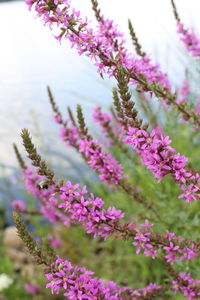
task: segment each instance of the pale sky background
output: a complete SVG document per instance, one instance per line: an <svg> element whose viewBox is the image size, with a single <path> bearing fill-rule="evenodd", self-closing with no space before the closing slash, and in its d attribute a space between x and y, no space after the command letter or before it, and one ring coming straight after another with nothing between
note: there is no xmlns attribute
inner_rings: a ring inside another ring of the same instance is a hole
<svg viewBox="0 0 200 300"><path fill-rule="evenodd" d="M109 87L113 85L112 81L103 81L95 74L95 69L85 57L78 57L75 51L71 50L68 43L61 45L53 37L49 29L44 27L38 19L33 18L32 14L23 2L9 2L0 4L0 88L0 99L1 109L0 118L1 156L0 163L14 165L15 161L11 145L13 141L19 141L20 128L32 126L28 115L32 109L37 117L32 117L39 124L45 124L51 135L52 128L50 118L50 108L48 104L45 87L48 83L52 88L63 111L68 103L74 107L80 101L89 112L96 101L108 106L111 102L111 93ZM168 73L176 84L180 83L184 73L184 64L185 60L183 47L178 41L175 22L169 0L99 0L100 7L107 17L114 20L126 34L130 48L132 48L127 28L127 18L131 19L143 48L145 52L152 53L153 60L160 62L163 70ZM200 35L200 0L175 0L182 20L186 25L195 27ZM72 0L76 7L80 9L83 15L93 18L89 0ZM84 96L82 101L78 95ZM63 147L61 143L57 147Z"/></svg>

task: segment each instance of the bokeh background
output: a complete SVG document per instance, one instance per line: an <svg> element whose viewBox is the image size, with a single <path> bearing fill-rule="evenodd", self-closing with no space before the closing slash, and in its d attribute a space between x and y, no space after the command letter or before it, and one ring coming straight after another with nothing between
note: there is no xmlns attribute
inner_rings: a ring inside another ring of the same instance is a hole
<svg viewBox="0 0 200 300"><path fill-rule="evenodd" d="M25 126L29 129L40 152L59 176L65 178L71 178L81 183L86 181L91 189L96 191L98 195L107 198L109 205L116 205L121 208L131 217L134 210L139 211L139 215L143 215L143 210L134 205L131 200L118 193L111 193L103 186L97 184L97 176L88 168L83 163L80 156L69 147L65 147L58 137L58 126L51 121L52 114L45 86L50 86L61 111L65 114L67 105L75 111L77 103L82 105L90 130L97 134L97 128L93 125L91 117L92 110L96 104L100 104L103 108L108 109L112 102L112 88L115 84L114 80L107 78L103 79L96 73L96 69L86 57L77 55L66 41L60 45L54 38L52 32L41 23L22 1L0 2L0 131L0 218L5 221L0 224L4 228L12 224L11 213L11 201L16 200L22 200L34 206L35 200L25 192L20 170L13 151L12 143L15 142L25 157L21 143L20 132ZM185 76L186 69L190 69L190 77L193 81L192 91L195 97L200 95L200 88L198 83L200 67L185 51L176 32L176 25L169 0L123 0L99 0L99 4L104 14L109 18L114 20L125 34L130 51L134 51L128 32L127 20L130 18L144 51L149 54L154 62L160 64L163 71L167 73L174 88L180 87ZM161 261L155 262L143 256L134 257L132 246L125 243L123 248L120 241L111 240L106 243L100 240L93 241L78 227L67 229L58 228L59 236L65 243L61 254L72 259L73 263L81 264L96 271L97 275L114 280L121 284L129 284L135 288L142 287L151 280L158 282L165 276ZM178 189L168 178L158 186L153 178L140 163L139 160L135 159L137 167L132 172L134 182L151 198L161 203L161 211L173 230L186 236L190 237L200 224L200 213L196 214L199 209L196 205L189 209L189 214L182 210L182 204L176 202L178 194ZM8 274L13 281L10 291L6 291L4 295L7 300L32 299L30 295L23 291L24 278L37 285L37 268L28 262L29 270L25 270L24 265L16 268L1 243L2 232L0 229L0 254L5 262L0 265L0 276L4 273ZM167 113L166 114L165 130L172 138L178 151L187 155L198 168L199 153L197 148L200 140L198 135L183 124L177 124L177 116L169 121ZM200 0L175 0L181 18L186 26L194 28L199 36L200 21L199 17L200 5ZM90 0L72 0L75 7L90 19L94 19L91 7ZM49 227L39 227L37 220L33 218L31 223L40 238L48 233ZM187 270L192 270L194 276L199 274L194 263L192 266L187 265ZM47 295L36 295L34 299L49 299ZM44 286L44 281L41 271L38 276ZM152 106L158 106L158 101L153 99ZM174 212L177 208L177 219L174 219ZM8 242L7 247L13 247L12 243ZM178 300L185 299L181 296L176 296ZM189 220L193 226L187 227ZM1 277L0 279L0 298L1 296ZM126 159L123 157L126 168ZM63 299L55 296L54 299Z"/></svg>

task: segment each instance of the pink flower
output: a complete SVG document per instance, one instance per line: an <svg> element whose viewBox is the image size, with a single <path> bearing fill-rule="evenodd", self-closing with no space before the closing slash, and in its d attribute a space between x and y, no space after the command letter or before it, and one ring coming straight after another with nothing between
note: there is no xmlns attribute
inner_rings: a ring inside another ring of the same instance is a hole
<svg viewBox="0 0 200 300"><path fill-rule="evenodd" d="M24 286L27 291L32 294L39 294L40 292L40 288L36 285L29 283L25 283L25 285Z"/></svg>
<svg viewBox="0 0 200 300"><path fill-rule="evenodd" d="M180 38L183 43L184 43L185 47L191 55L195 57L199 57L200 55L200 41L197 37L193 30L194 29L185 29L184 25L182 23L178 22L177 25L178 30L176 31L180 34Z"/></svg>
<svg viewBox="0 0 200 300"><path fill-rule="evenodd" d="M108 209L103 208L104 204L103 200L91 194L88 197L86 187L81 188L80 190L79 185L72 185L70 181L67 181L65 186L60 187L59 197L61 201L60 201L57 208L62 208L71 215L71 219L80 222L86 229L87 233L92 233L95 237L100 236L106 239L108 237L115 232L115 228L116 226L124 215L121 211L113 207L108 207Z"/></svg>
<svg viewBox="0 0 200 300"><path fill-rule="evenodd" d="M190 261L188 260L193 259L198 256L196 246L195 248L194 243L191 248L185 247L182 251L182 255L180 259L181 260L185 259L186 261Z"/></svg>
<svg viewBox="0 0 200 300"><path fill-rule="evenodd" d="M185 295L189 300L198 299L199 299L200 293L200 280L195 280L191 277L190 273L186 274L187 273L180 273L178 278L172 282L172 287L174 291L179 291Z"/></svg>
<svg viewBox="0 0 200 300"><path fill-rule="evenodd" d="M77 266L73 266L69 261L61 259L59 256L56 261L52 265L52 273L46 273L45 275L48 281L46 287L51 289L52 294L59 294L61 289L63 296L68 297L69 300L80 299L84 299L97 300L101 298L107 300L116 300L121 298L122 291L127 293L125 294L133 300L134 290L118 286L112 281L108 282L100 279L93 276L95 274L91 271ZM149 291L152 291L153 285L152 288L148 287ZM154 289L156 290L156 286Z"/></svg>
<svg viewBox="0 0 200 300"><path fill-rule="evenodd" d="M186 187L182 186L181 187L182 190L186 192L178 196L178 198L182 198L185 197L186 199L185 201L188 203L192 201L193 200L195 200L200 197L199 196L196 192L199 192L200 191L199 188L192 183L190 185Z"/></svg>
<svg viewBox="0 0 200 300"><path fill-rule="evenodd" d="M199 97L197 101L196 114L199 115L200 115L200 99Z"/></svg>
<svg viewBox="0 0 200 300"><path fill-rule="evenodd" d="M40 187L40 183L44 180L43 176L37 174L37 170L33 168L28 168L23 171L23 177L25 184L26 189L34 196L38 198L40 201L40 211L50 222L54 224L60 221L68 227L70 226L70 219L59 211L57 207L58 202L56 198L55 199L54 187L53 185L49 187L46 189L41 189Z"/></svg>
<svg viewBox="0 0 200 300"><path fill-rule="evenodd" d="M49 239L50 243L53 248L57 248L61 247L62 243L63 242L59 239L53 236L50 236Z"/></svg>
<svg viewBox="0 0 200 300"><path fill-rule="evenodd" d="M187 79L184 79L181 87L178 91L178 95L177 100L176 100L178 104L185 103L187 103L190 91L189 82Z"/></svg>
<svg viewBox="0 0 200 300"><path fill-rule="evenodd" d="M155 224L149 224L149 221L147 220L145 220L145 223L140 225L140 226L145 227L146 232L147 231L150 231L151 227L155 226L153 225Z"/></svg>
<svg viewBox="0 0 200 300"><path fill-rule="evenodd" d="M24 202L20 200L14 200L14 202L13 200L11 204L13 209L14 210L20 212L24 212L26 209Z"/></svg>
<svg viewBox="0 0 200 300"><path fill-rule="evenodd" d="M162 248L167 252L167 255L165 257L168 262L172 264L177 260L176 254L177 255L179 252L180 254L179 246L174 246L174 245L171 241L170 244L167 248L167 246Z"/></svg>
<svg viewBox="0 0 200 300"><path fill-rule="evenodd" d="M80 142L79 151L85 155L87 159L87 164L95 170L96 170L99 175L99 178L106 183L111 183L118 184L121 179L122 179L123 175L123 168L112 156L109 152L105 151L102 150L102 147L100 143L96 140L81 139Z"/></svg>
<svg viewBox="0 0 200 300"><path fill-rule="evenodd" d="M61 116L59 115L57 115L53 114L52 119L53 121L59 124L61 124L62 120Z"/></svg>
<svg viewBox="0 0 200 300"><path fill-rule="evenodd" d="M79 138L78 133L77 127L70 125L72 126L62 127L60 128L60 132L59 134L62 140L68 145L72 146L76 146L77 143Z"/></svg>
<svg viewBox="0 0 200 300"><path fill-rule="evenodd" d="M142 248L143 250L147 249L147 251L150 247L150 249L154 247L149 243L150 241L151 240L147 237L151 234L148 232L142 232L136 229L136 233L137 232L135 237L133 238L138 242L133 242L132 245L137 246L138 246L137 251L136 249L136 254L139 254Z"/></svg>
<svg viewBox="0 0 200 300"><path fill-rule="evenodd" d="M30 0L25 0L25 3L29 6L29 10L31 10L32 7L35 2L36 1Z"/></svg>
<svg viewBox="0 0 200 300"><path fill-rule="evenodd" d="M171 141L168 136L161 137L157 135L154 129L150 134L144 130L141 130L133 126L129 126L128 130L125 130L126 137L124 138L124 142L130 145L137 152L141 159L143 164L151 171L158 180L159 183L164 176L169 175L174 178L176 182L178 182L182 190L186 191L186 193L180 195L179 198L186 197L186 203L199 198L200 189L197 187L196 183L198 179L195 179L200 175L197 173L193 173L186 168L187 158L179 153L176 153L175 149L170 146ZM186 187L182 185L185 183Z"/></svg>

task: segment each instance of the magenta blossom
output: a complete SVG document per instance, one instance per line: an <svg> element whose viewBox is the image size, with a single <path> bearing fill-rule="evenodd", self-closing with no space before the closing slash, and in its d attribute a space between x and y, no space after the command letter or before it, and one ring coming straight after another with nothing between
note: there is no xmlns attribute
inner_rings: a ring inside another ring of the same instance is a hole
<svg viewBox="0 0 200 300"><path fill-rule="evenodd" d="M120 300L124 299L135 300L154 295L156 291L157 291L163 288L155 284L151 283L145 288L143 288L136 290L126 287L118 286L112 281L108 281L100 279L95 277L93 272L84 268L72 265L69 261L61 259L59 256L56 261L51 265L52 271L51 273L46 273L45 275L48 281L46 287L51 289L52 294L60 294L61 289L64 297L68 297L69 300L81 299L96 300L102 299L109 300Z"/></svg>
<svg viewBox="0 0 200 300"><path fill-rule="evenodd" d="M40 288L36 285L29 283L25 283L24 287L25 287L26 290L30 293L34 295L40 293Z"/></svg>
<svg viewBox="0 0 200 300"><path fill-rule="evenodd" d="M193 30L194 29L185 29L184 25L182 23L178 22L177 25L178 30L177 31L180 35L181 38L180 38L188 52L191 53L192 56L196 57L200 57L200 41L197 37Z"/></svg>
<svg viewBox="0 0 200 300"><path fill-rule="evenodd" d="M124 138L124 142L128 144L137 152L140 157L142 162L154 175L158 180L158 182L162 180L163 177L168 175L174 178L177 183L179 183L180 188L185 192L178 197L180 198L185 197L186 203L199 198L200 190L199 183L199 174L192 172L186 168L187 160L185 156L176 153L175 149L170 146L171 141L168 136L158 136L154 129L150 134L147 131L139 129L131 125L125 133L126 137Z"/></svg>
<svg viewBox="0 0 200 300"><path fill-rule="evenodd" d="M14 202L13 200L11 204L13 209L14 210L20 212L24 212L26 209L24 202L20 200L14 200Z"/></svg>

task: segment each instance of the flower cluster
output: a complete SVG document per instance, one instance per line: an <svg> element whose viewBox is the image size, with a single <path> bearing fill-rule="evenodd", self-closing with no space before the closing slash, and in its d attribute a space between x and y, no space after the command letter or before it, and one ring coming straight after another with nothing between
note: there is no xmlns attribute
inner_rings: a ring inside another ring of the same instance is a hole
<svg viewBox="0 0 200 300"><path fill-rule="evenodd" d="M93 112L93 115L92 115L94 122L100 125L102 129L102 130L106 137L110 136L108 131L110 127L110 124L112 120L112 116L106 112L102 112L101 108L100 106L96 106Z"/></svg>
<svg viewBox="0 0 200 300"><path fill-rule="evenodd" d="M102 14L98 19L97 33L98 35L101 39L105 39L108 44L113 48L113 51L120 51L122 55L122 53L124 49L124 44L125 42L124 35L123 33L119 31L118 26L111 20L107 19L106 20Z"/></svg>
<svg viewBox="0 0 200 300"><path fill-rule="evenodd" d="M179 198L185 197L187 203L193 200L199 199L200 190L199 186L200 182L200 175L190 170L186 169L187 158L179 153L176 153L175 149L170 146L171 141L168 136L162 137L158 137L154 129L150 134L146 130L139 129L131 125L128 129L127 135L124 140L128 144L138 153L141 158L142 162L154 175L159 181L165 176L168 175L172 176L179 184L184 193L179 196Z"/></svg>
<svg viewBox="0 0 200 300"><path fill-rule="evenodd" d="M121 179L122 179L123 175L123 168L112 156L109 152L105 151L103 151L101 146L97 140L95 140L84 138L86 139L81 139L80 142L79 151L84 154L87 160L88 165L92 168L98 172L99 176L100 179L106 183L109 183L118 184Z"/></svg>
<svg viewBox="0 0 200 300"><path fill-rule="evenodd" d="M156 292L162 290L162 286L158 285L154 283L150 283L147 287L139 289L133 291L132 296L133 294L133 298L130 298L134 300L135 300L139 298L140 299L146 299L144 298L148 297L150 298L155 296Z"/></svg>
<svg viewBox="0 0 200 300"><path fill-rule="evenodd" d="M189 83L187 79L184 79L181 87L178 92L178 96L176 101L180 104L181 103L186 103L188 101L188 97L190 92L190 88Z"/></svg>
<svg viewBox="0 0 200 300"><path fill-rule="evenodd" d="M13 201L12 202L12 206L13 210L20 212L24 212L26 208L24 202L20 200L15 200Z"/></svg>
<svg viewBox="0 0 200 300"><path fill-rule="evenodd" d="M62 292L62 294L70 299L84 299L97 300L102 298L108 300L117 300L130 299L134 300L141 299L148 297L154 297L157 292L167 289L171 289L174 291L179 291L183 293L189 300L196 299L200 294L200 287L199 285L200 281L192 279L191 274L182 273L178 274L177 278L166 288L163 287L154 283L150 283L147 287L135 290L127 287L118 286L112 281L107 281L94 277L94 272L88 270L82 267L74 266L67 260L62 259L58 256L56 261L51 264L52 271L45 274L46 277L49 282L47 283L46 287L51 289L52 294L60 294L60 289Z"/></svg>
<svg viewBox="0 0 200 300"><path fill-rule="evenodd" d="M117 118L106 112L102 111L102 109L100 106L96 106L93 111L92 118L93 116L93 121L99 125L100 125L101 129L103 133L106 138L110 138L106 144L107 147L114 145L115 145L120 148L120 150L126 154L126 156L128 156L128 152L126 148L124 148L123 137L123 131L120 123L117 119Z"/></svg>
<svg viewBox="0 0 200 300"><path fill-rule="evenodd" d="M125 47L125 41L123 33L119 32L118 28L112 21L105 19L103 15L99 15L98 22L99 25L97 29L97 35L102 39L106 38L106 43L113 46L113 52L115 52L115 61L120 62L123 67L133 72L136 76L142 74L147 80L149 84L160 84L161 86L171 92L171 87L168 79L166 75L160 71L160 65L154 65L151 61L150 57L145 55L141 58L134 57ZM134 85L138 85L137 79L130 82ZM140 90L149 91L145 88L140 87Z"/></svg>
<svg viewBox="0 0 200 300"><path fill-rule="evenodd" d="M198 58L199 56L200 58L200 41L197 37L193 30L191 29L185 29L184 25L180 22L178 22L177 25L177 31L180 35L180 38L183 43L184 43L185 47L190 54L191 52L191 55Z"/></svg>
<svg viewBox="0 0 200 300"><path fill-rule="evenodd" d="M48 239L49 239L50 245L51 243L52 248L58 248L62 246L62 241L58 238L54 236L50 235Z"/></svg>
<svg viewBox="0 0 200 300"><path fill-rule="evenodd" d="M118 27L112 23L114 21L106 20L102 14L98 20L99 27L98 25L97 35L102 39L106 38L106 42L113 47L112 53L115 52L115 61L120 62L123 67L126 68L132 72L136 75L142 74L147 80L149 84L160 84L161 86L171 92L171 87L168 79L166 75L160 71L160 65L154 65L151 61L150 57L146 55L141 58L134 57L125 47L125 42L124 35L118 31ZM138 85L138 80L133 80L130 82L134 85ZM140 87L140 90L149 91L145 88Z"/></svg>
<svg viewBox="0 0 200 300"><path fill-rule="evenodd" d="M55 271L45 274L46 277L49 282L46 286L47 288L51 288L52 293L59 294L61 289L65 290L63 295L71 299L99 299L103 296L105 297L107 293L110 297L112 296L109 292L111 292L108 284L108 287L104 286L101 281L97 278L91 278L94 273L84 268L79 267L75 266L75 267L68 261L62 259L58 257L56 261L52 266ZM113 299L108 297L105 299Z"/></svg>
<svg viewBox="0 0 200 300"><path fill-rule="evenodd" d="M86 187L80 188L78 184L74 185L68 180L65 185L60 188L58 195L61 201L59 202L58 207L63 209L69 214L71 219L80 223L85 227L88 234L92 233L95 237L100 236L105 239L113 234L117 234L117 236L128 237L133 239L132 245L137 247L136 254L139 254L142 249L145 255L153 258L154 260L158 255L158 251L162 250L165 254L165 257L168 262L172 264L175 262L184 260L188 261L196 257L199 250L197 245L190 240L186 241L172 233L167 232L164 236L155 234L151 229L154 225L149 223L146 219L144 224L137 225L135 224L120 224L120 220L125 216L122 212L114 207L110 207L106 209L103 208L104 204L103 200L91 194L88 196ZM144 227L144 231L140 229Z"/></svg>
<svg viewBox="0 0 200 300"><path fill-rule="evenodd" d="M196 114L200 115L200 98L198 98L197 101Z"/></svg>
<svg viewBox="0 0 200 300"><path fill-rule="evenodd" d="M34 196L40 199L40 212L52 223L62 222L65 226L70 226L70 219L66 216L61 213L57 208L58 203L57 199L52 197L52 196L54 190L54 186L46 186L44 187L40 184L44 182L44 177L40 175L38 175L37 171L33 168L28 168L23 171L23 177L25 184L26 189ZM50 200L51 197L51 202Z"/></svg>
<svg viewBox="0 0 200 300"><path fill-rule="evenodd" d="M78 134L77 127L72 125L70 126L68 126L64 127L64 126L60 128L60 136L61 138L67 145L74 146L77 144L78 138Z"/></svg>
<svg viewBox="0 0 200 300"><path fill-rule="evenodd" d="M60 129L60 130L59 134L62 140L68 145L74 147L76 147L78 139L78 131L77 127L72 124L71 120L69 120L63 121L61 114L55 114L55 112L52 118L55 123L62 125L62 126Z"/></svg>
<svg viewBox="0 0 200 300"><path fill-rule="evenodd" d="M71 219L79 222L87 229L87 233L91 233L95 236L101 236L104 238L108 237L116 231L116 226L124 215L121 211L114 208L115 207L110 207L107 209L103 209L104 203L102 199L96 197L92 194L89 196L85 195L88 193L86 187L80 189L78 184L72 185L70 181L67 181L65 186L61 187L59 193L59 198L63 201L57 205L59 208L63 208L65 212L67 212L71 215Z"/></svg>
<svg viewBox="0 0 200 300"><path fill-rule="evenodd" d="M183 241L182 238L177 236L173 233L167 232L167 234L163 236L155 234L151 231L151 227L153 227L153 224L149 224L148 220L145 220L145 223L140 225L139 228L144 227L144 230L138 229L138 226L134 228L135 233L133 245L137 247L136 254L139 254L142 249L145 255L153 258L154 260L158 255L158 251L163 250L166 261L170 263L170 264L174 264L175 262L184 260L188 261L198 256L198 246L190 241Z"/></svg>
<svg viewBox="0 0 200 300"><path fill-rule="evenodd" d="M134 290L130 288L118 286L112 281L107 281L94 277L93 278L94 272L88 270L84 268L72 265L69 261L61 259L59 256L57 259L51 266L53 271L45 274L46 277L49 282L47 283L46 287L51 289L52 294L59 294L61 289L64 296L68 297L69 300L80 299L96 300L101 299L110 300L114 300L133 299L131 300L141 299L140 297L154 296L157 291L162 289L162 287L155 284L151 284L145 288Z"/></svg>
<svg viewBox="0 0 200 300"><path fill-rule="evenodd" d="M54 121L61 125L60 132L60 136L63 141L68 145L73 147L81 153L82 153L85 160L87 164L99 174L99 178L106 183L117 184L122 179L123 175L123 169L121 165L115 160L109 152L102 149L103 145L96 140L94 140L89 136L87 134L81 135L78 129L78 127L73 124L71 120L64 121L60 113L60 112L56 114L54 111ZM109 124L111 120L111 116L109 114L101 112L101 110L98 106L95 111L94 116L95 120L101 124L105 130Z"/></svg>
<svg viewBox="0 0 200 300"><path fill-rule="evenodd" d="M31 294L36 295L34 294L39 294L40 292L40 288L37 286L33 284L26 282L28 283L25 283L24 287L28 293L29 292Z"/></svg>
<svg viewBox="0 0 200 300"><path fill-rule="evenodd" d="M191 276L191 274L181 273L180 273L178 278L172 282L174 292L175 291L179 291L183 293L189 300L198 299L200 298L200 280L194 280Z"/></svg>

